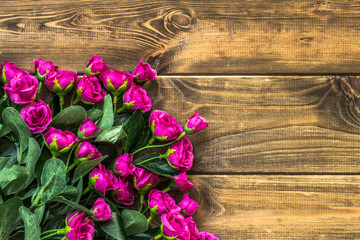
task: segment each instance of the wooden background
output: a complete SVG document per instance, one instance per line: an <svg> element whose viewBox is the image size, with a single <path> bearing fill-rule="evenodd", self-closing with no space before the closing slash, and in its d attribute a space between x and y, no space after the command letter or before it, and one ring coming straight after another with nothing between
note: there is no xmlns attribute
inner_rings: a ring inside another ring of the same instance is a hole
<svg viewBox="0 0 360 240"><path fill-rule="evenodd" d="M63 69L75 70L81 74L92 55L98 54L114 69L131 71L140 59L158 67L159 79L146 85L156 108L165 110L183 123L195 110L208 119L210 127L192 138L195 150L195 162L190 179L197 186L189 195L201 203L195 218L201 231L208 231L223 239L360 239L360 110L360 80L349 76L360 72L360 0L301 0L204 0L178 1L172 0L134 1L57 0L17 1L1 1L0 16L0 38L1 62L6 59L29 71L33 71L32 59L39 58L50 60Z"/></svg>

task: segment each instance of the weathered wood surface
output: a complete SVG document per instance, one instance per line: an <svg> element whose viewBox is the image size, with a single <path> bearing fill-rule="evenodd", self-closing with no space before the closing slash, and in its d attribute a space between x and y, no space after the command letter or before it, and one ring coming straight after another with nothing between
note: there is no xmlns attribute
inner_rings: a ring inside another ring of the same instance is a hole
<svg viewBox="0 0 360 240"><path fill-rule="evenodd" d="M211 231L224 240L247 239L355 239L360 239L360 176L343 176L339 175L329 176L312 176L258 175L241 176L237 175L226 175L218 176L204 175L202 176L190 176L197 188L189 193L198 199L200 206L195 216L200 231Z"/></svg>
<svg viewBox="0 0 360 240"><path fill-rule="evenodd" d="M315 76L309 77L295 76L189 77L160 77L155 81L146 85L155 107L164 110L176 117L179 122L183 122L196 111L209 121L210 128L191 137L194 143L195 153L195 163L193 169L193 173L299 173L359 173L360 145L360 116L353 103L350 92L345 90L343 81L329 76Z"/></svg>
<svg viewBox="0 0 360 240"><path fill-rule="evenodd" d="M261 1L255 0L235 1L231 0L213 1L204 0L182 1L161 0L151 1L104 1L87 0L71 1L67 0L51 1L42 0L34 1L26 0L19 2L1 0L0 18L0 50L4 52L5 58L28 70L32 69L32 58L44 58L52 60L62 68L68 68L80 72L84 71L84 66L93 54L99 54L116 69L132 70L139 58L158 65L159 72L163 74L268 74L301 73L308 74L351 73L358 72L360 68L360 49L359 45L360 33L360 0L340 0L328 1L308 0L302 1L282 0Z"/></svg>

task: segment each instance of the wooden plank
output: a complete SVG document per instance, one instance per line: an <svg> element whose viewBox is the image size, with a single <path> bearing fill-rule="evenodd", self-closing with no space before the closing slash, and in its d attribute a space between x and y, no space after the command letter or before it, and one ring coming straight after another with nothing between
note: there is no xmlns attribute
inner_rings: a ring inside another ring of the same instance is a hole
<svg viewBox="0 0 360 240"><path fill-rule="evenodd" d="M4 54L1 60L6 59L27 70L32 70L32 59L43 58L53 61L62 68L83 72L86 64L92 55L99 54L115 69L131 71L139 60L148 61L155 65L159 62L158 69L161 74L263 74L304 73L308 74L351 73L356 72L360 69L359 24L360 0L350 0L318 1L312 0L297 1L287 0L272 0L268 1L250 0L234 1L230 0L214 1L203 0L181 1L160 0L152 1L127 0L114 2L109 0L98 1L88 0L71 1L67 0L51 1L41 0L35 1L25 0L20 2L2 1L0 12L0 49Z"/></svg>
<svg viewBox="0 0 360 240"><path fill-rule="evenodd" d="M197 200L200 206L194 217L200 231L206 231L211 232L222 239L232 240L239 239L360 239L360 176L287 176L283 175L273 176L260 175L238 176L225 175L219 176L206 176L190 176L197 189L191 191L189 196Z"/></svg>
<svg viewBox="0 0 360 240"><path fill-rule="evenodd" d="M174 116L181 123L185 122L195 111L209 120L210 128L191 137L194 145L195 162L193 168L193 173L254 173L258 172L277 173L291 172L296 173L357 173L360 156L360 122L359 114L353 103L355 93L351 93L351 86L345 85L343 80L322 76L290 76L196 77L160 77L155 81L145 84L153 101L153 108L163 110Z"/></svg>

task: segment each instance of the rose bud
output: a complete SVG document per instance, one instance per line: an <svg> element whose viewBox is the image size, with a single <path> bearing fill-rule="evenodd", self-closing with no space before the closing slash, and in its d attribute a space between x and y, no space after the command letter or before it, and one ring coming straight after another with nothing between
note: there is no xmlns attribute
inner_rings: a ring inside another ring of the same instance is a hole
<svg viewBox="0 0 360 240"><path fill-rule="evenodd" d="M68 152L78 140L78 139L73 133L68 131L64 131L50 127L48 131L43 135L45 142L46 146L49 148L53 156L53 157L57 157L64 153Z"/></svg>
<svg viewBox="0 0 360 240"><path fill-rule="evenodd" d="M87 67L85 70L86 75L96 75L100 74L100 73L105 71L109 66L102 61L101 57L94 55L90 60L87 65Z"/></svg>
<svg viewBox="0 0 360 240"><path fill-rule="evenodd" d="M91 210L94 214L94 220L101 222L105 221L113 217L111 214L111 210L110 207L103 198L99 198L95 201L94 205L91 209Z"/></svg>
<svg viewBox="0 0 360 240"><path fill-rule="evenodd" d="M184 137L179 141L176 142L171 145L165 154L165 158L166 158L170 166L177 169L178 170L182 171L183 170L190 170L193 164L193 160L194 156L192 150L193 152L193 147L191 142L188 138Z"/></svg>
<svg viewBox="0 0 360 240"><path fill-rule="evenodd" d="M44 131L50 123L52 119L52 112L50 108L46 103L41 100L35 100L35 101L25 106L21 109L20 114L24 121L28 127L34 134L36 133L40 133Z"/></svg>
<svg viewBox="0 0 360 240"><path fill-rule="evenodd" d="M170 141L175 139L180 136L179 135L183 133L183 128L179 125L175 119L164 111L156 110L155 110L151 113L149 121L149 127L151 127L151 130L153 134L153 138L151 142L154 140L166 141Z"/></svg>
<svg viewBox="0 0 360 240"><path fill-rule="evenodd" d="M112 95L117 97L121 95L127 88L129 88L132 83L133 83L134 75L130 73L117 70L108 70L106 71L101 73L100 79L103 83L106 88L110 91Z"/></svg>
<svg viewBox="0 0 360 240"><path fill-rule="evenodd" d="M58 66L54 66L54 64L50 61L46 61L46 62L42 59L34 59L33 62L34 62L34 66L37 79L40 81L44 81L45 77L45 73L46 74L50 72L56 71L58 68Z"/></svg>
<svg viewBox="0 0 360 240"><path fill-rule="evenodd" d="M164 238L168 239L190 240L190 231L188 226L185 220L183 215L176 211L171 211L161 216L161 233Z"/></svg>
<svg viewBox="0 0 360 240"><path fill-rule="evenodd" d="M84 212L80 213L78 212L80 211L76 210L72 212L71 212L67 215L66 222L66 239L71 240L92 240L94 236L95 228L94 222L90 219L86 219L86 216Z"/></svg>
<svg viewBox="0 0 360 240"><path fill-rule="evenodd" d="M186 218L185 217L185 221L188 227L189 227L190 235L190 240L197 240L197 237L199 232L197 228L196 224L192 217L191 216Z"/></svg>
<svg viewBox="0 0 360 240"><path fill-rule="evenodd" d="M86 118L84 122L80 127L77 133L77 136L82 140L88 139L94 137L100 129L100 127L99 127L92 122L92 121L89 117L87 118Z"/></svg>
<svg viewBox="0 0 360 240"><path fill-rule="evenodd" d="M149 192L148 197L148 205L150 209L150 214L152 218L155 218L164 214L170 211L176 211L180 212L180 210L181 210L179 206L177 206L175 201L169 194L156 189L153 189Z"/></svg>
<svg viewBox="0 0 360 240"><path fill-rule="evenodd" d="M79 82L77 86L77 98L86 104L94 104L104 99L106 95L106 91L102 88L100 83L97 77L93 75L84 76L86 75L84 73L84 75Z"/></svg>
<svg viewBox="0 0 360 240"><path fill-rule="evenodd" d="M197 240L222 240L216 237L211 233L207 232L200 232L197 236Z"/></svg>
<svg viewBox="0 0 360 240"><path fill-rule="evenodd" d="M198 207L198 205L196 201L192 199L189 198L188 194L184 194L180 203L179 204L180 208L183 210L185 210L185 215L187 215L189 216L194 214Z"/></svg>
<svg viewBox="0 0 360 240"><path fill-rule="evenodd" d="M133 159L133 155L128 153L126 153L116 159L114 164L113 167L113 172L118 176L120 176L124 178L132 174L135 170L135 166L131 163Z"/></svg>
<svg viewBox="0 0 360 240"><path fill-rule="evenodd" d="M60 70L58 71L54 71L50 72L45 75L45 85L53 92L59 96L65 96L73 87L77 85L78 81L78 76L76 72L72 72L67 70Z"/></svg>
<svg viewBox="0 0 360 240"><path fill-rule="evenodd" d="M2 79L4 84L6 84L9 80L13 78L17 78L21 76L29 75L29 73L17 67L16 65L5 60L4 64L1 65L2 69Z"/></svg>
<svg viewBox="0 0 360 240"><path fill-rule="evenodd" d="M106 190L112 190L116 189L116 185L114 184L112 171L107 171L103 165L99 164L98 168L94 168L90 174L89 181L89 187L93 187L105 195Z"/></svg>
<svg viewBox="0 0 360 240"><path fill-rule="evenodd" d="M115 201L125 205L128 206L132 205L134 201L134 187L131 181L130 182L127 178L117 177L116 186L116 188L112 193L113 198Z"/></svg>
<svg viewBox="0 0 360 240"><path fill-rule="evenodd" d="M76 165L81 164L79 163L84 162L100 158L102 157L102 155L94 145L93 145L88 141L84 141L79 144L78 144L76 148L75 147L74 161Z"/></svg>
<svg viewBox="0 0 360 240"><path fill-rule="evenodd" d="M141 82L150 81L156 79L157 73L155 70L151 69L151 66L147 63L143 63L143 61L139 61L139 63L136 67L134 71L134 75L136 75L138 81Z"/></svg>
<svg viewBox="0 0 360 240"><path fill-rule="evenodd" d="M133 176L134 185L135 189L137 189L140 194L144 194L154 187L156 186L156 185L159 181L159 175L156 174L149 171L145 169L139 168L135 168L135 170Z"/></svg>
<svg viewBox="0 0 360 240"><path fill-rule="evenodd" d="M192 117L189 118L186 122L184 126L184 131L188 134L193 134L200 131L201 130L207 128L209 125L203 117L199 116L197 112L195 112Z"/></svg>
<svg viewBox="0 0 360 240"><path fill-rule="evenodd" d="M140 86L132 85L131 85L129 89L125 92L123 99L123 107L117 111L119 112L123 110L129 111L127 110L129 110L134 112L137 108L138 109L143 113L149 111L151 108L151 100L147 93L145 89L141 88Z"/></svg>
<svg viewBox="0 0 360 240"><path fill-rule="evenodd" d="M171 183L170 181L170 186L171 190L184 191L188 190L193 188L195 186L187 179L186 175L186 171L183 171L179 174L173 177L173 181Z"/></svg>
<svg viewBox="0 0 360 240"><path fill-rule="evenodd" d="M21 76L13 78L12 78L8 81L4 87L5 92L12 102L14 102L17 104L26 104L30 103L34 100L35 100L38 88L39 83L38 83L37 79L30 75L23 75L25 76Z"/></svg>

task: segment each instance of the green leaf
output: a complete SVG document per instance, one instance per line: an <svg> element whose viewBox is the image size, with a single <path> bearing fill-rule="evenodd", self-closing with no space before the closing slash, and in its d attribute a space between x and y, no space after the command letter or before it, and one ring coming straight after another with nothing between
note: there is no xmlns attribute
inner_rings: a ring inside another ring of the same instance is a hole
<svg viewBox="0 0 360 240"><path fill-rule="evenodd" d="M107 129L113 126L114 120L113 106L111 96L108 94L104 99L103 111L103 115L102 119L99 124L100 130L98 131L97 136L102 132Z"/></svg>
<svg viewBox="0 0 360 240"><path fill-rule="evenodd" d="M20 150L22 154L25 151L28 146L29 140L30 135L32 134L17 110L11 107L8 107L3 110L2 115L3 120L5 125L11 129L18 137L20 142Z"/></svg>
<svg viewBox="0 0 360 240"><path fill-rule="evenodd" d="M28 176L28 172L25 166L13 165L11 166L5 166L0 172L0 185L3 189L6 195L17 193L19 191L23 189L24 183Z"/></svg>
<svg viewBox="0 0 360 240"><path fill-rule="evenodd" d="M123 220L127 236L133 235L134 234L141 233L147 230L148 230L148 222L146 217L141 213L137 211L133 210L124 209L121 214L121 216Z"/></svg>
<svg viewBox="0 0 360 240"><path fill-rule="evenodd" d="M22 200L18 197L16 196L12 198L1 204L0 205L0 236L12 227L19 217L19 209L22 205Z"/></svg>
<svg viewBox="0 0 360 240"><path fill-rule="evenodd" d="M84 212L89 216L93 216L93 213L88 209L84 206L75 202L71 201L67 199L62 196L57 196L57 197L51 200L51 201L63 203L71 207L80 211L80 212Z"/></svg>
<svg viewBox="0 0 360 240"><path fill-rule="evenodd" d="M24 187L26 187L34 180L35 176L35 167L38 160L41 152L40 147L36 140L34 138L30 138L29 140L29 144L26 159L25 157L25 162L28 173L28 176L24 184Z"/></svg>
<svg viewBox="0 0 360 240"><path fill-rule="evenodd" d="M54 198L60 194L65 188L66 184L66 175L65 164L60 159L52 158L47 161L46 162L43 169L41 177L41 184L43 192L41 196L41 200L42 202L46 202Z"/></svg>
<svg viewBox="0 0 360 240"><path fill-rule="evenodd" d="M125 230L123 225L122 218L121 218L119 213L114 211L111 213L114 217L104 222L98 222L99 227L106 233L117 240L126 240Z"/></svg>
<svg viewBox="0 0 360 240"><path fill-rule="evenodd" d="M144 163L140 163L148 159L153 158L154 158L160 155L159 153L150 153L152 154L147 154L142 156L139 158L135 159L132 163L137 166L144 168L159 175L169 177L177 175L180 173L177 169L172 168L165 159L163 159L157 158Z"/></svg>
<svg viewBox="0 0 360 240"><path fill-rule="evenodd" d="M84 177L86 175L101 162L108 157L106 155L100 158L84 162L79 164L76 168L74 174L74 178L73 182L75 182L80 178Z"/></svg>
<svg viewBox="0 0 360 240"><path fill-rule="evenodd" d="M125 153L129 153L136 144L140 137L142 133L143 127L143 117L140 111L136 110L126 123L124 128L126 135L126 136L123 140L123 146Z"/></svg>
<svg viewBox="0 0 360 240"><path fill-rule="evenodd" d="M41 205L43 206L36 207L34 212L36 219L37 223L40 225L43 218L43 217L45 210L46 205Z"/></svg>
<svg viewBox="0 0 360 240"><path fill-rule="evenodd" d="M160 227L148 227L150 228L146 231L145 232L133 235L130 237L128 238L131 240L148 240L158 235L161 231Z"/></svg>
<svg viewBox="0 0 360 240"><path fill-rule="evenodd" d="M0 130L0 138L6 135L11 132L11 129L9 127L5 126Z"/></svg>
<svg viewBox="0 0 360 240"><path fill-rule="evenodd" d="M100 119L103 115L103 114L102 110L95 108L88 110L87 113L87 117L88 117L94 122L95 122Z"/></svg>
<svg viewBox="0 0 360 240"><path fill-rule="evenodd" d="M1 171L11 157L0 157L0 169Z"/></svg>
<svg viewBox="0 0 360 240"><path fill-rule="evenodd" d="M118 114L117 113L114 117L114 126L123 125L132 115L132 113L126 112Z"/></svg>
<svg viewBox="0 0 360 240"><path fill-rule="evenodd" d="M70 106L66 108L55 116L51 123L51 126L61 129L69 129L73 127L77 127L80 123L84 121L87 115L87 114L84 108L78 105L74 105L76 106Z"/></svg>
<svg viewBox="0 0 360 240"><path fill-rule="evenodd" d="M3 124L4 123L2 117L2 113L5 108L8 107L7 102L6 104L6 100L4 97L0 99L0 124Z"/></svg>
<svg viewBox="0 0 360 240"><path fill-rule="evenodd" d="M80 200L82 196L83 188L83 178L80 178L79 182L78 183L76 189L77 187L78 195L75 202L79 203Z"/></svg>
<svg viewBox="0 0 360 240"><path fill-rule="evenodd" d="M98 136L95 141L96 142L100 142L115 143L124 137L125 137L125 132L122 125L118 126L115 126L107 129L100 134Z"/></svg>
<svg viewBox="0 0 360 240"><path fill-rule="evenodd" d="M65 189L61 192L60 196L62 196L66 198L67 199L74 201L76 201L76 200L78 196L78 192L77 188L71 185L66 185Z"/></svg>
<svg viewBox="0 0 360 240"><path fill-rule="evenodd" d="M41 234L41 230L36 217L33 213L30 212L30 210L23 206L21 206L19 210L20 215L23 220L25 228L25 239L28 240L36 240L40 239Z"/></svg>
<svg viewBox="0 0 360 240"><path fill-rule="evenodd" d="M43 170L44 164L45 166L46 161L52 157L52 155L49 149L45 146L43 146L41 152L40 156L36 164L35 169L35 175L37 179L38 182L42 181L41 180L41 175Z"/></svg>

